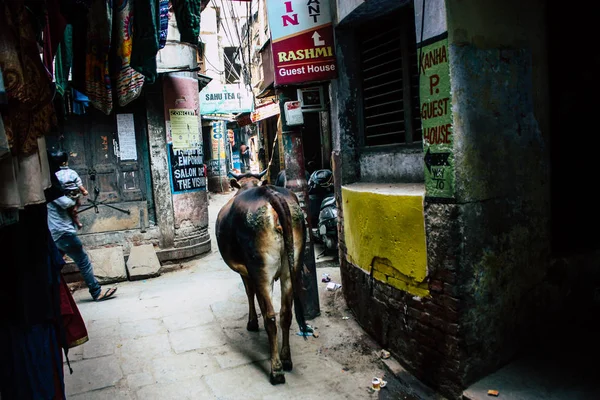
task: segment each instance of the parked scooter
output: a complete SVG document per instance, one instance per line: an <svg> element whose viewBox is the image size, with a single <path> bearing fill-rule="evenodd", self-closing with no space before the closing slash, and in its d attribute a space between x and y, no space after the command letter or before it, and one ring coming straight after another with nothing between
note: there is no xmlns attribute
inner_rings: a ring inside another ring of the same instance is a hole
<svg viewBox="0 0 600 400"><path fill-rule="evenodd" d="M336 250L338 241L337 238L337 209L335 201L332 170L324 169L313 172L308 181L309 203L309 210L312 223L312 235L315 241L323 243L328 250Z"/></svg>

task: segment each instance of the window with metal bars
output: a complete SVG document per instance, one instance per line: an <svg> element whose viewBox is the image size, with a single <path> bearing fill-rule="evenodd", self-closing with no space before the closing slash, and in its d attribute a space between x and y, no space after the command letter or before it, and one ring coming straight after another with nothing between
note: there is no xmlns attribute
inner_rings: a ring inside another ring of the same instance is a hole
<svg viewBox="0 0 600 400"><path fill-rule="evenodd" d="M358 35L360 50L362 78L363 112L363 145L367 147L394 144L420 142L422 138L419 104L419 87L418 60L415 36L414 11L413 7L403 7L402 9L391 14L371 21L360 28Z"/></svg>

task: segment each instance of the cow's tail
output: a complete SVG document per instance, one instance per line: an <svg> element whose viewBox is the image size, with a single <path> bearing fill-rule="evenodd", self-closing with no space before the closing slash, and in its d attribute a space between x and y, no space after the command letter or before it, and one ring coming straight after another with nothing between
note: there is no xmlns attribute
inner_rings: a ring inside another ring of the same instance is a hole
<svg viewBox="0 0 600 400"><path fill-rule="evenodd" d="M291 282L294 299L294 310L296 320L302 333L306 333L308 329L306 323L303 306L300 295L302 289L301 272L301 268L303 268L303 263L300 263L298 270L294 271L294 247L292 217L290 208L288 203L282 194L271 189L267 189L266 191L269 202L279 216L279 221L282 227L284 244L285 251L287 255ZM303 232L305 232L304 219L301 219ZM304 250L304 239L303 241L303 252Z"/></svg>

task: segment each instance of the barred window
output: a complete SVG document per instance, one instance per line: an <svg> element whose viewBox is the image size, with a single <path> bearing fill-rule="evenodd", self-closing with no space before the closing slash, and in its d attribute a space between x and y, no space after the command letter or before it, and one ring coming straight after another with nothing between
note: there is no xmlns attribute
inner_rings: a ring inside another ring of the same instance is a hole
<svg viewBox="0 0 600 400"><path fill-rule="evenodd" d="M364 147L418 142L422 139L419 105L419 89L418 60L415 35L414 12L413 7L403 7L401 10L371 21L360 28L358 35L360 51L362 78Z"/></svg>

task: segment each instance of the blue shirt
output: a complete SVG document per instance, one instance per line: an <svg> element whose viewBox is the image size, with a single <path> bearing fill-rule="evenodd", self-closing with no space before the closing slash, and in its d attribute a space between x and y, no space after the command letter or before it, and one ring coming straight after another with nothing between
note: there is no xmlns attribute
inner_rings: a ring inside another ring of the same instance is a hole
<svg viewBox="0 0 600 400"><path fill-rule="evenodd" d="M75 201L65 196L63 196L47 204L48 216L47 214L48 226L54 242L58 240L66 233L76 234L76 229L73 220L66 209L75 205Z"/></svg>
<svg viewBox="0 0 600 400"><path fill-rule="evenodd" d="M75 190L82 186L82 181L80 177L77 172L71 169L67 166L61 166L59 172L58 170L55 174L62 186L63 190Z"/></svg>

